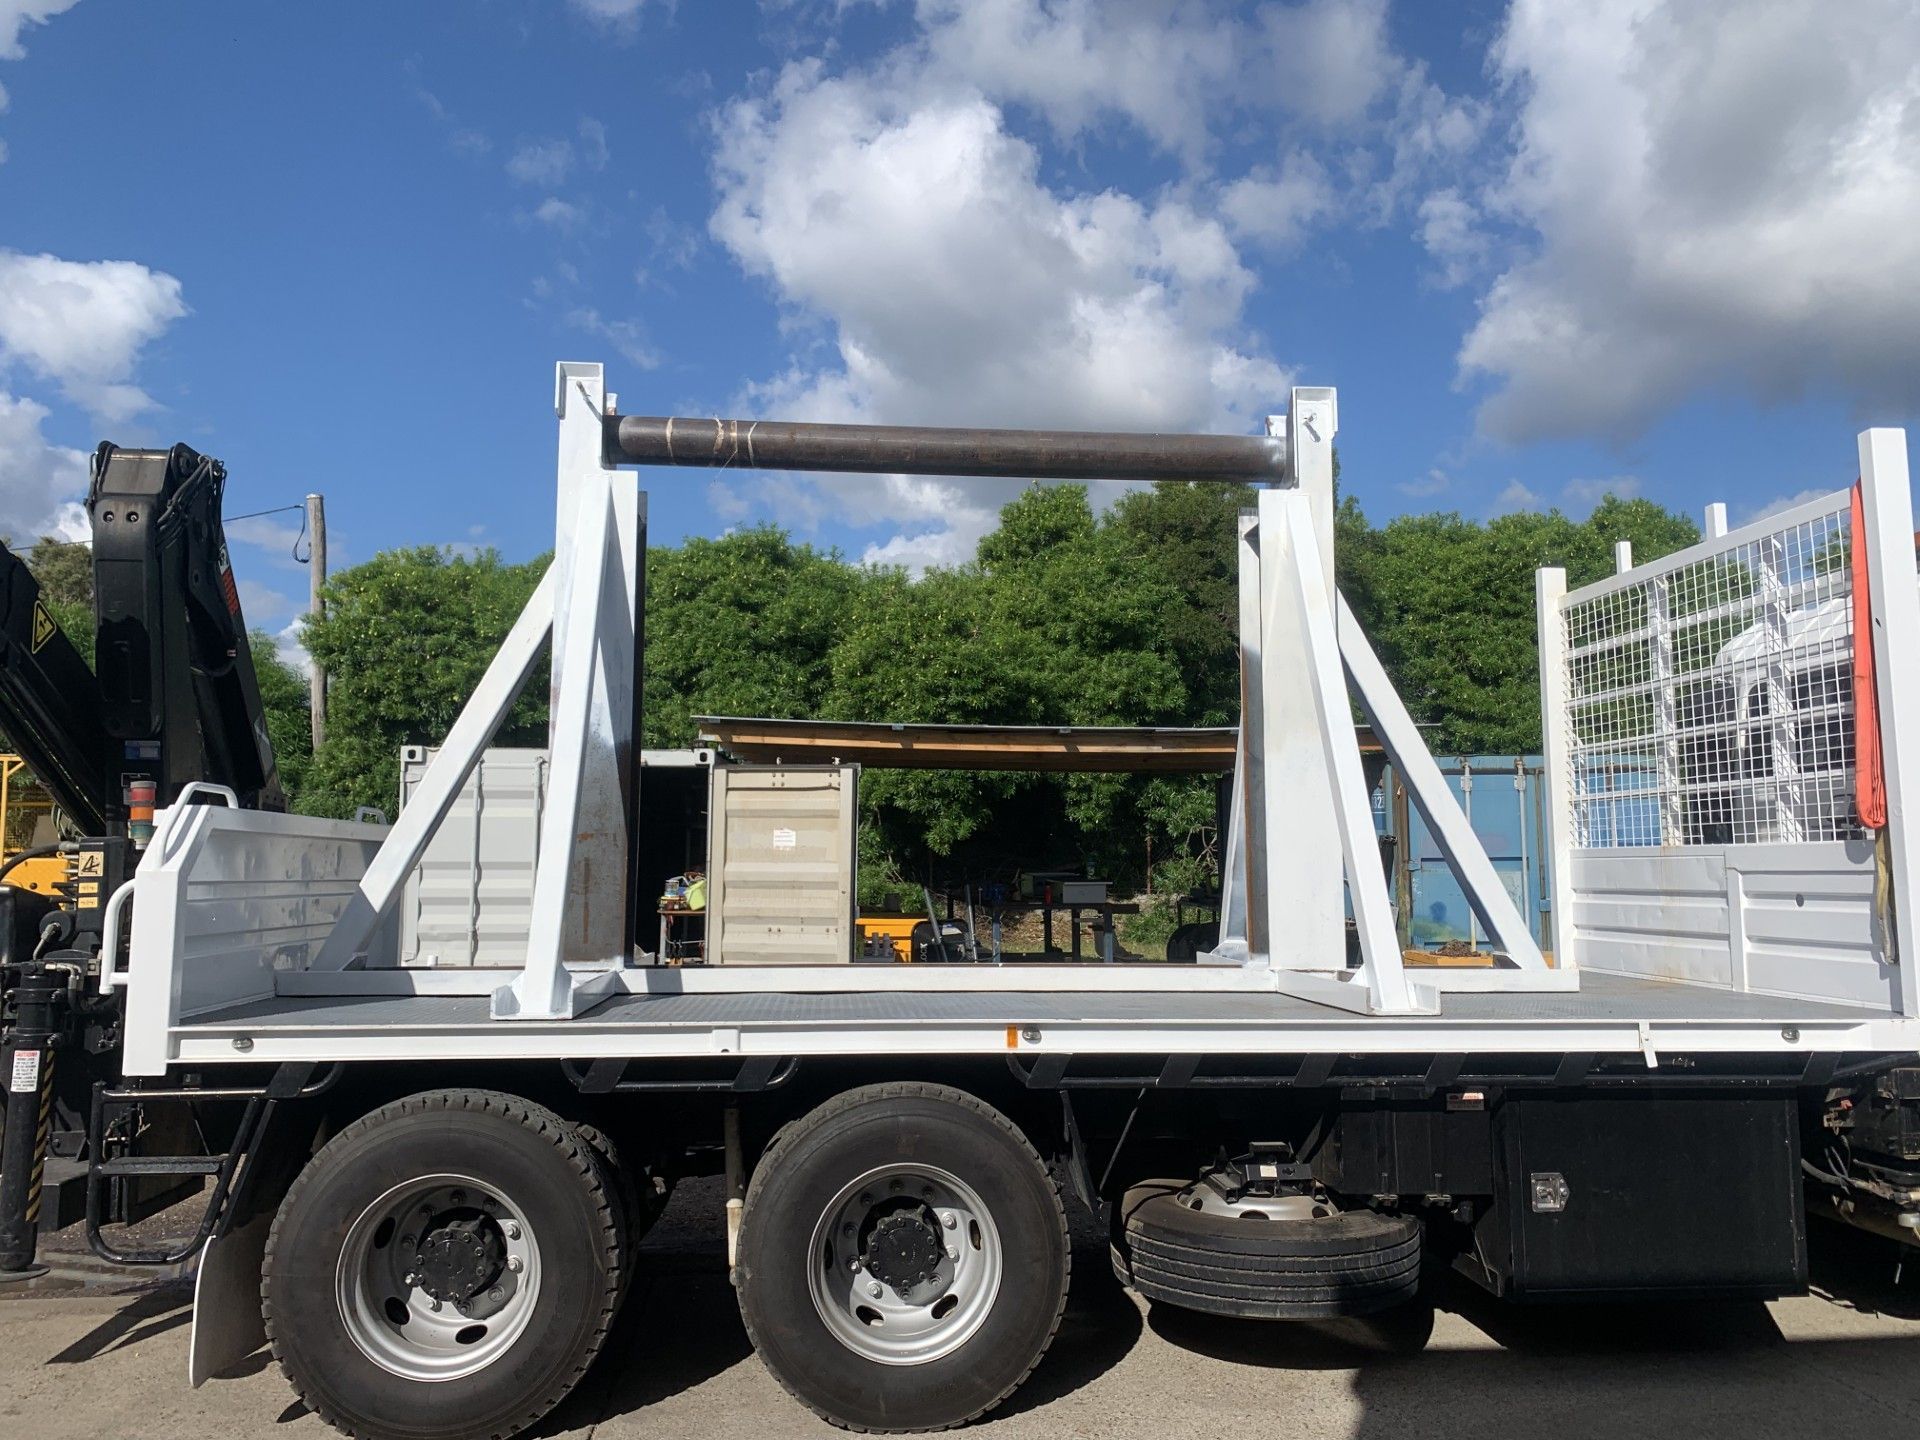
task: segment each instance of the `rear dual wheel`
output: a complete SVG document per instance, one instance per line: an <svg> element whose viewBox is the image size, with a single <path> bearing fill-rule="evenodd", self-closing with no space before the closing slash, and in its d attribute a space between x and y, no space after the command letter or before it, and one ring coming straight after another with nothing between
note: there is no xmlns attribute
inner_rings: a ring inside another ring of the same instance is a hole
<svg viewBox="0 0 1920 1440"><path fill-rule="evenodd" d="M914 1083L867 1086L835 1098L783 1130L761 1157L746 1199L735 1273L743 1319L761 1360L791 1394L830 1422L862 1431L898 1432L947 1428L984 1414L1011 1394L1039 1362L1057 1328L1067 1292L1069 1254L1064 1209L1046 1165L1014 1124L984 1102L949 1087Z"/></svg>

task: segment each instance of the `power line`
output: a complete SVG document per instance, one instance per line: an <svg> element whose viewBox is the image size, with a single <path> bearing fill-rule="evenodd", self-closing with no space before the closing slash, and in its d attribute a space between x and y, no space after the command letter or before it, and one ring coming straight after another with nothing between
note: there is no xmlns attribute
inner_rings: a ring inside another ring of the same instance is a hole
<svg viewBox="0 0 1920 1440"><path fill-rule="evenodd" d="M303 516L301 530L296 536L291 549L292 558L298 563L306 564L311 556L303 557L300 553L301 542L307 538L306 505L301 503L285 505L237 515L222 517L222 524L253 518L258 518L281 513L298 512ZM44 535L34 540L33 545L72 546L90 548L93 542L91 538L83 539L62 539L49 535Z"/></svg>

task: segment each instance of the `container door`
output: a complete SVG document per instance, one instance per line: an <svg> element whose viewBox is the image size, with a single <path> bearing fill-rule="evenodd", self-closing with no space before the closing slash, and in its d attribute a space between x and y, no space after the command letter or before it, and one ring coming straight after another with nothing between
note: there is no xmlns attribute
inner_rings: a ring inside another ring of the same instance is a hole
<svg viewBox="0 0 1920 1440"><path fill-rule="evenodd" d="M855 942L854 917L857 767L714 766L707 932L710 964L850 964Z"/></svg>

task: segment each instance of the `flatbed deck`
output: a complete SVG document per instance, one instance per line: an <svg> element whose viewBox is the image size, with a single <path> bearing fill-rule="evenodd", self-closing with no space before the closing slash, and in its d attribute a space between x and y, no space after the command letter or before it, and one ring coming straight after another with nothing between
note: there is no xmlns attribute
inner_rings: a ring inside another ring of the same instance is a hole
<svg viewBox="0 0 1920 1440"><path fill-rule="evenodd" d="M1471 993L1451 995L1441 1016L1367 1017L1279 993L963 992L630 994L613 996L571 1021L495 1021L484 995L286 996L237 1004L200 1015L172 1030L180 1062L313 1060L553 1058L1035 1053L1096 1054L1546 1053L1669 1053L1858 1052L1912 1047L1910 1027L1882 1012L1819 1001L1730 991L1676 981L1586 973L1579 991L1555 993Z"/></svg>

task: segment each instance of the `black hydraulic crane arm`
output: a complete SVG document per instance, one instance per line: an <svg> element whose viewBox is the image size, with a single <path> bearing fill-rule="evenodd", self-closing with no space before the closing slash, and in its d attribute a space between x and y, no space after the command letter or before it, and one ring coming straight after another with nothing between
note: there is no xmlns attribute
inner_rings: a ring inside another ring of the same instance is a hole
<svg viewBox="0 0 1920 1440"><path fill-rule="evenodd" d="M227 785L247 808L282 809L284 804L220 517L225 467L183 445L167 450L131 450L103 444L94 456L87 508L92 522L97 644L92 668L59 628L25 562L0 544L0 734L20 754L76 830L85 835L124 834L129 785L152 780L157 804L166 806L190 780Z"/></svg>
<svg viewBox="0 0 1920 1440"><path fill-rule="evenodd" d="M25 562L0 543L0 732L74 825L86 834L104 833L106 818L103 782L110 743L101 720L100 691L93 671L57 624Z"/></svg>

